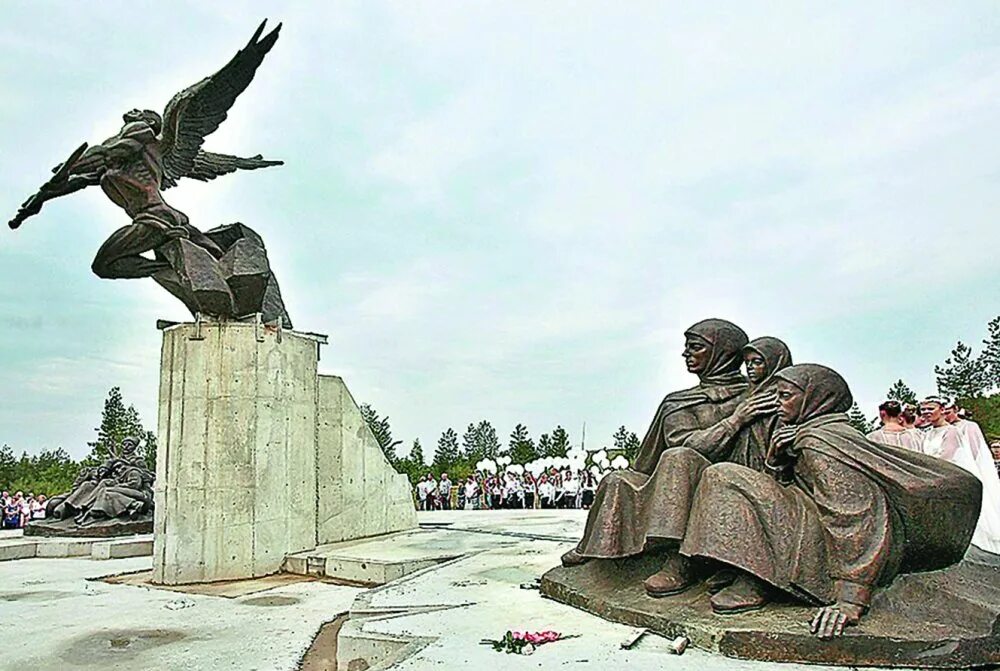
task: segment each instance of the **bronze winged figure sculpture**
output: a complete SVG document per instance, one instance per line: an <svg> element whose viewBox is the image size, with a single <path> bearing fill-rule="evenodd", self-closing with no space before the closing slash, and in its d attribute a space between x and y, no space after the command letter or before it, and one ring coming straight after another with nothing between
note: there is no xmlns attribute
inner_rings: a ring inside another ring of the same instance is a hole
<svg viewBox="0 0 1000 671"><path fill-rule="evenodd" d="M110 200L127 212L133 223L116 230L100 248L92 264L93 273L103 279L127 279L151 277L182 300L193 313L227 319L262 314L265 320L279 319L290 326L259 235L240 223L204 232L191 225L187 216L164 201L162 191L176 185L184 177L205 181L240 170L251 170L283 164L257 155L247 158L203 151L204 140L222 124L238 96L248 87L262 61L278 39L281 24L264 36L266 21L261 23L249 41L221 70L173 96L162 116L154 111L133 109L123 115L124 125L116 135L96 146L81 145L64 163L52 170L55 175L24 203L8 225L17 230L27 218L39 213L45 202L98 184Z"/></svg>

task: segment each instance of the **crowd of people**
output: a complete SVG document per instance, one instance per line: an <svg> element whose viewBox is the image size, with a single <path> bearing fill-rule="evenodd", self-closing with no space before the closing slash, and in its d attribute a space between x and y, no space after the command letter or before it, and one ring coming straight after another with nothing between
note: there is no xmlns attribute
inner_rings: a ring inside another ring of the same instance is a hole
<svg viewBox="0 0 1000 671"><path fill-rule="evenodd" d="M40 494L36 497L31 491L25 496L20 490L11 495L8 491L3 491L0 497L0 506L2 506L2 529L22 529L30 520L45 519L47 500L45 495Z"/></svg>
<svg viewBox="0 0 1000 671"><path fill-rule="evenodd" d="M982 507L972 544L988 552L1000 554L1000 442L989 445L981 429L955 401L939 397L929 397L916 406L889 399L879 406L880 428L868 434L868 438L874 442L903 448L949 461L971 473L983 484Z"/></svg>
<svg viewBox="0 0 1000 671"><path fill-rule="evenodd" d="M420 510L439 510L532 509L536 508L547 509L589 509L593 502L598 482L597 476L591 471L568 468L552 468L535 475L529 472L480 473L468 476L464 481L453 483L446 472L437 480L430 472L419 480L415 488L416 503Z"/></svg>

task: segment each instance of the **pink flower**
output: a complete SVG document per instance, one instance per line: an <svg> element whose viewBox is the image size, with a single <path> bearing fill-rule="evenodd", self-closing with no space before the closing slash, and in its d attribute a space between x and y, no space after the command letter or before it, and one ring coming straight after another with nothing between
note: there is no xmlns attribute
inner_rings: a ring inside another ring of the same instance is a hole
<svg viewBox="0 0 1000 671"><path fill-rule="evenodd" d="M512 633L512 638L516 640L523 640L526 638L527 634L526 632L514 631Z"/></svg>

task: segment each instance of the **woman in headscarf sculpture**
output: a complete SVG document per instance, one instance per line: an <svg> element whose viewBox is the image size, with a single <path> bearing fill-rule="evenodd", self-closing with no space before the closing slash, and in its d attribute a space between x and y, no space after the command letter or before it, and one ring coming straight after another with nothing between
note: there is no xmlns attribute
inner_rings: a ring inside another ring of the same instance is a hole
<svg viewBox="0 0 1000 671"><path fill-rule="evenodd" d="M775 589L821 607L811 623L813 634L825 639L842 634L844 627L856 624L870 604L873 589L889 584L900 573L941 569L960 560L967 549L978 516L981 487L977 479L954 465L900 448L873 443L850 425L846 413L853 400L845 380L832 369L812 363L792 366L776 374L782 427L774 436L771 461L784 460L790 467L792 482L786 487L771 477L736 464L717 464L704 470L681 548L682 555L721 562L740 571L736 582L712 597L712 608L722 614L761 608Z"/></svg>
<svg viewBox="0 0 1000 671"><path fill-rule="evenodd" d="M565 566L579 565L591 559L619 558L640 554L649 547L658 546L666 552L668 564L686 564L686 559L678 555L677 546L684 535L691 503L702 472L714 462L751 452L749 424L776 411L776 400L769 394L747 396L748 385L740 370L748 340L741 328L725 320L709 319L696 324L685 332L684 357L688 371L699 376L699 384L694 388L669 394L664 398L642 443L632 468L610 474L600 481L581 542L561 558ZM647 591L655 597L669 593L676 588L657 583L658 573L645 582Z"/></svg>

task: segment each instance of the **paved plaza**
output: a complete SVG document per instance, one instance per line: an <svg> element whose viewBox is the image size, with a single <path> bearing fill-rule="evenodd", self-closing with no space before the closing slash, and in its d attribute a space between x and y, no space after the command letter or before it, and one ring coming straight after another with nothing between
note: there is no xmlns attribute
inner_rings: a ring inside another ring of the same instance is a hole
<svg viewBox="0 0 1000 671"><path fill-rule="evenodd" d="M581 533L586 511L452 511L420 514L422 537L400 533L396 549L391 537L369 541L369 553L386 561L397 554L402 562L418 560L427 553L440 561L382 586L339 585L323 579L285 573L272 578L170 589L153 588L144 580L153 565L150 556L98 561L88 558L30 558L0 562L0 628L25 634L7 637L0 653L1 667L40 671L69 669L231 669L264 671L297 669L323 625L349 614L339 630L339 654L357 660L345 668L447 669L668 669L700 671L780 668L786 671L820 670L824 667L743 662L689 648L681 657L669 653L667 640L649 634L627 651L620 644L636 631L540 597L536 590L523 588L557 563L559 556ZM480 639L501 636L507 629L554 630L579 637L546 645L530 656L505 655L480 644ZM364 558L366 542L357 541L341 554Z"/></svg>

